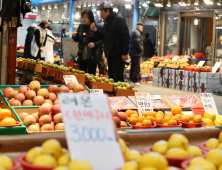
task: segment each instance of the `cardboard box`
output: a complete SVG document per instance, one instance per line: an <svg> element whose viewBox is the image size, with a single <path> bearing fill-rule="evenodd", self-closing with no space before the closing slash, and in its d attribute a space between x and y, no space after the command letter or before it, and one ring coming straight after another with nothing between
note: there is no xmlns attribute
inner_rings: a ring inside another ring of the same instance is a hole
<svg viewBox="0 0 222 170"><path fill-rule="evenodd" d="M177 89L180 90L184 90L185 89L185 85L184 81L178 81L178 84Z"/></svg>
<svg viewBox="0 0 222 170"><path fill-rule="evenodd" d="M201 87L199 88L201 88L201 92L211 91L218 92L220 85L219 83L206 83L208 84L204 83L201 83Z"/></svg>
<svg viewBox="0 0 222 170"><path fill-rule="evenodd" d="M200 91L202 93L217 93L219 89L217 88L207 88L205 89L201 88Z"/></svg>
<svg viewBox="0 0 222 170"><path fill-rule="evenodd" d="M112 92L114 91L114 84L112 83L106 83L96 82L92 82L92 89L103 89L103 91Z"/></svg>
<svg viewBox="0 0 222 170"><path fill-rule="evenodd" d="M185 87L184 86L184 91L186 91L190 92L191 90L191 81L184 81Z"/></svg>
<svg viewBox="0 0 222 170"><path fill-rule="evenodd" d="M154 68L153 71L153 76L157 77L161 74L160 73L161 68Z"/></svg>
<svg viewBox="0 0 222 170"><path fill-rule="evenodd" d="M64 72L63 75L74 75L78 81L80 83L84 84L86 80L86 76L82 74L78 74L69 72Z"/></svg>
<svg viewBox="0 0 222 170"><path fill-rule="evenodd" d="M116 94L116 96L127 96L125 97L131 96L135 96L135 93L136 91L125 89L117 89Z"/></svg>
<svg viewBox="0 0 222 170"><path fill-rule="evenodd" d="M153 74L149 73L148 74L146 73L142 73L141 76L141 84L152 84L153 82Z"/></svg>

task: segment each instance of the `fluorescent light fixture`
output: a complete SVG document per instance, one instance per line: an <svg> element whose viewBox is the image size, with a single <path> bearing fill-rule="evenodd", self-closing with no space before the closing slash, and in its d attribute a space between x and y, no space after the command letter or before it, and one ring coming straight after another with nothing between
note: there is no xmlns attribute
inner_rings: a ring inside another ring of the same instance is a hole
<svg viewBox="0 0 222 170"><path fill-rule="evenodd" d="M217 15L215 18L218 19L219 19Z"/></svg>
<svg viewBox="0 0 222 170"><path fill-rule="evenodd" d="M92 7L95 7L95 1L92 2Z"/></svg>
<svg viewBox="0 0 222 170"><path fill-rule="evenodd" d="M45 6L42 6L42 10L45 10Z"/></svg>
<svg viewBox="0 0 222 170"><path fill-rule="evenodd" d="M80 18L80 13L78 12L77 11L74 17L76 20Z"/></svg>
<svg viewBox="0 0 222 170"><path fill-rule="evenodd" d="M199 1L197 0L195 0L194 5L197 6L199 5Z"/></svg>
<svg viewBox="0 0 222 170"><path fill-rule="evenodd" d="M133 0L124 0L127 2L131 2Z"/></svg>
<svg viewBox="0 0 222 170"><path fill-rule="evenodd" d="M83 5L83 7L86 7L86 0Z"/></svg>
<svg viewBox="0 0 222 170"><path fill-rule="evenodd" d="M58 7L57 3L56 5L55 3L54 8L57 9Z"/></svg>
<svg viewBox="0 0 222 170"><path fill-rule="evenodd" d="M214 27L217 29L222 29L222 27Z"/></svg>
<svg viewBox="0 0 222 170"><path fill-rule="evenodd" d="M100 4L100 0L97 1L97 6L101 5Z"/></svg>
<svg viewBox="0 0 222 170"><path fill-rule="evenodd" d="M198 19L197 16L194 20L194 25L198 25Z"/></svg>
<svg viewBox="0 0 222 170"><path fill-rule="evenodd" d="M208 5L213 5L213 1L211 0L204 0L205 4Z"/></svg>
<svg viewBox="0 0 222 170"><path fill-rule="evenodd" d="M189 6L191 6L191 2L192 1L188 0L186 5Z"/></svg>
<svg viewBox="0 0 222 170"><path fill-rule="evenodd" d="M78 8L81 8L81 1L79 1L78 4Z"/></svg>
<svg viewBox="0 0 222 170"><path fill-rule="evenodd" d="M145 9L146 7L147 9L148 5L147 3L143 3L142 5Z"/></svg>
<svg viewBox="0 0 222 170"><path fill-rule="evenodd" d="M89 2L88 5L88 7L91 7L91 2Z"/></svg>
<svg viewBox="0 0 222 170"><path fill-rule="evenodd" d="M64 8L67 8L67 4L65 2L64 4Z"/></svg>
<svg viewBox="0 0 222 170"><path fill-rule="evenodd" d="M48 10L51 10L51 5L48 5Z"/></svg>
<svg viewBox="0 0 222 170"><path fill-rule="evenodd" d="M170 0L168 0L167 7L171 7L171 3Z"/></svg>
<svg viewBox="0 0 222 170"><path fill-rule="evenodd" d="M139 5L139 8L141 8L143 7Z"/></svg>
<svg viewBox="0 0 222 170"><path fill-rule="evenodd" d="M125 8L127 9L131 9L131 5L129 4L125 4Z"/></svg>
<svg viewBox="0 0 222 170"><path fill-rule="evenodd" d="M187 3L183 2L183 0L181 0L178 4L183 7L187 5L185 4Z"/></svg>
<svg viewBox="0 0 222 170"><path fill-rule="evenodd" d="M114 12L118 13L118 8L114 7L113 10Z"/></svg>
<svg viewBox="0 0 222 170"><path fill-rule="evenodd" d="M216 3L218 4L216 5L221 6L221 0L218 0L220 1Z"/></svg>
<svg viewBox="0 0 222 170"><path fill-rule="evenodd" d="M155 3L155 5L154 3L155 7L163 7L163 3Z"/></svg>

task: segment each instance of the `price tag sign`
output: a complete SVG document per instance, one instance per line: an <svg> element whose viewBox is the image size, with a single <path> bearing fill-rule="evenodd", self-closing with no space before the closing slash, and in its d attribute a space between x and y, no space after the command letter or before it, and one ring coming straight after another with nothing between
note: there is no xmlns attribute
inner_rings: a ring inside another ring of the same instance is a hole
<svg viewBox="0 0 222 170"><path fill-rule="evenodd" d="M137 105L139 116L142 116L142 113L145 112L149 112L153 111L153 109L151 101L150 93L135 92L136 103Z"/></svg>
<svg viewBox="0 0 222 170"><path fill-rule="evenodd" d="M93 95L73 93L61 93L59 97L60 104L63 115L63 119L65 126L65 131L70 155L72 160L76 159L79 160L87 160L92 165L93 169L98 170L112 170L121 168L124 164L124 159L120 147L119 143L117 141L113 120L108 102L107 95Z"/></svg>
<svg viewBox="0 0 222 170"><path fill-rule="evenodd" d="M212 93L200 93L200 95L203 105L205 111L211 111L218 115L218 111L214 100L213 95Z"/></svg>
<svg viewBox="0 0 222 170"><path fill-rule="evenodd" d="M221 63L222 62L216 62L213 68L212 67L212 72L215 73L216 73L217 69L220 67Z"/></svg>
<svg viewBox="0 0 222 170"><path fill-rule="evenodd" d="M198 67L202 67L204 65L205 61L199 61L198 65L196 66Z"/></svg>
<svg viewBox="0 0 222 170"><path fill-rule="evenodd" d="M73 83L79 84L78 81L74 75L64 75L63 78L66 84L66 85L70 82L75 82Z"/></svg>
<svg viewBox="0 0 222 170"><path fill-rule="evenodd" d="M99 95L103 94L103 89L90 89L90 94L95 95Z"/></svg>
<svg viewBox="0 0 222 170"><path fill-rule="evenodd" d="M175 56L172 60L173 61L177 61L179 58L179 56Z"/></svg>
<svg viewBox="0 0 222 170"><path fill-rule="evenodd" d="M161 99L163 98L159 95L149 95L151 96L151 100L154 100Z"/></svg>

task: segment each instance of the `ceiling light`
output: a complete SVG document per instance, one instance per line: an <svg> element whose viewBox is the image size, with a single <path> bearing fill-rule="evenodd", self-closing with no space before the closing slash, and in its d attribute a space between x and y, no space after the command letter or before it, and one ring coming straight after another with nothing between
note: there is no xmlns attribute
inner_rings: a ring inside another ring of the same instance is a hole
<svg viewBox="0 0 222 170"><path fill-rule="evenodd" d="M197 16L194 20L194 25L198 25L198 19Z"/></svg>
<svg viewBox="0 0 222 170"><path fill-rule="evenodd" d="M178 3L180 6L184 6L182 7L186 6L186 3L182 1L184 0L182 0Z"/></svg>
<svg viewBox="0 0 222 170"><path fill-rule="evenodd" d="M125 4L125 8L127 9L131 9L131 5L129 4Z"/></svg>
<svg viewBox="0 0 222 170"><path fill-rule="evenodd" d="M158 2L158 0L157 1L154 5L156 6L154 7L163 7L163 3L162 2Z"/></svg>
<svg viewBox="0 0 222 170"><path fill-rule="evenodd" d="M42 6L42 10L45 10L45 6Z"/></svg>
<svg viewBox="0 0 222 170"><path fill-rule="evenodd" d="M80 17L80 14L81 13L77 12L74 17L77 21Z"/></svg>
<svg viewBox="0 0 222 170"><path fill-rule="evenodd" d="M140 8L141 8L140 4L139 7Z"/></svg>
<svg viewBox="0 0 222 170"><path fill-rule="evenodd" d="M67 8L67 4L65 2L64 7L65 8Z"/></svg>
<svg viewBox="0 0 222 170"><path fill-rule="evenodd" d="M86 1L84 1L83 7L86 7Z"/></svg>
<svg viewBox="0 0 222 170"><path fill-rule="evenodd" d="M167 7L171 7L171 3L170 0L168 0Z"/></svg>
<svg viewBox="0 0 222 170"><path fill-rule="evenodd" d="M118 13L118 8L114 7L113 10L114 12Z"/></svg>
<svg viewBox="0 0 222 170"><path fill-rule="evenodd" d="M199 5L199 1L197 0L195 0L194 5L197 6Z"/></svg>
<svg viewBox="0 0 222 170"><path fill-rule="evenodd" d="M89 1L88 6L89 7L91 7L91 3Z"/></svg>
<svg viewBox="0 0 222 170"><path fill-rule="evenodd" d="M127 2L131 2L133 0L124 0Z"/></svg>
<svg viewBox="0 0 222 170"><path fill-rule="evenodd" d="M186 5L189 6L191 6L191 2L192 1L188 0Z"/></svg>
<svg viewBox="0 0 222 170"><path fill-rule="evenodd" d="M205 4L208 5L213 5L213 0L204 0Z"/></svg>
<svg viewBox="0 0 222 170"><path fill-rule="evenodd" d="M78 4L78 8L81 8L81 1L79 1Z"/></svg>
<svg viewBox="0 0 222 170"><path fill-rule="evenodd" d="M100 0L97 1L97 6L101 5L100 4Z"/></svg>
<svg viewBox="0 0 222 170"><path fill-rule="evenodd" d="M92 7L95 7L95 1L92 2Z"/></svg>
<svg viewBox="0 0 222 170"><path fill-rule="evenodd" d="M220 1L216 3L218 4L216 5L221 6L221 0L218 0Z"/></svg>
<svg viewBox="0 0 222 170"><path fill-rule="evenodd" d="M55 4L54 7L56 10L58 8L57 4Z"/></svg>
<svg viewBox="0 0 222 170"><path fill-rule="evenodd" d="M147 9L148 5L147 3L143 3L142 5L145 9L146 7Z"/></svg>
<svg viewBox="0 0 222 170"><path fill-rule="evenodd" d="M51 5L48 5L48 10L51 10Z"/></svg>

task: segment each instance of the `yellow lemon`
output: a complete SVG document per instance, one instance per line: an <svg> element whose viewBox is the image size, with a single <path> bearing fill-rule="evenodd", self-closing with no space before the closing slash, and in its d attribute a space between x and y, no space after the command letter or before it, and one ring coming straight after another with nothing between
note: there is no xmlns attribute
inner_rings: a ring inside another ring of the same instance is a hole
<svg viewBox="0 0 222 170"><path fill-rule="evenodd" d="M218 138L220 143L222 143L222 131L221 131Z"/></svg>
<svg viewBox="0 0 222 170"><path fill-rule="evenodd" d="M211 119L207 118L202 118L202 119L205 123L204 122L204 126L211 127L213 126L213 121Z"/></svg>
<svg viewBox="0 0 222 170"><path fill-rule="evenodd" d="M64 166L59 166L53 169L54 170L68 170L68 167Z"/></svg>
<svg viewBox="0 0 222 170"><path fill-rule="evenodd" d="M0 170L6 170L1 164L0 166Z"/></svg>
<svg viewBox="0 0 222 170"><path fill-rule="evenodd" d="M217 118L214 120L214 126L222 126L222 120L221 120Z"/></svg>
<svg viewBox="0 0 222 170"><path fill-rule="evenodd" d="M218 169L218 170L222 170L222 165L220 165Z"/></svg>
<svg viewBox="0 0 222 170"><path fill-rule="evenodd" d="M222 163L222 150L218 149L213 149L209 151L206 156L206 160L207 160L212 163L217 167L219 167Z"/></svg>
<svg viewBox="0 0 222 170"><path fill-rule="evenodd" d="M27 154L25 160L30 163L32 163L35 157L41 154L42 148L40 147L35 147L31 149L27 152Z"/></svg>
<svg viewBox="0 0 222 170"><path fill-rule="evenodd" d="M203 162L207 161L202 157L195 157L197 158L193 158L190 162L189 165L197 165L202 162Z"/></svg>
<svg viewBox="0 0 222 170"><path fill-rule="evenodd" d="M158 153L154 152L149 152L149 153L142 155L142 156L139 161L138 163L139 167L139 168L152 167L156 168L158 170L162 170L167 168L168 166L168 162L164 156Z"/></svg>
<svg viewBox="0 0 222 170"><path fill-rule="evenodd" d="M217 149L221 149L222 151L222 143L220 143L217 147Z"/></svg>
<svg viewBox="0 0 222 170"><path fill-rule="evenodd" d="M176 148L176 147L178 148L187 149L189 142L188 140L184 135L180 134L175 134L171 135L171 136L168 141L168 148Z"/></svg>
<svg viewBox="0 0 222 170"><path fill-rule="evenodd" d="M48 167L55 167L57 164L56 160L52 155L46 154L41 154L37 156L36 156L33 161L33 165Z"/></svg>
<svg viewBox="0 0 222 170"><path fill-rule="evenodd" d="M212 121L215 120L216 116L216 114L214 112L210 111L205 111L204 116L204 118L208 118L212 120Z"/></svg>
<svg viewBox="0 0 222 170"><path fill-rule="evenodd" d="M153 148L152 146L152 151L157 152L163 154L165 154L168 148L168 142L164 140L160 140L160 141L154 143Z"/></svg>
<svg viewBox="0 0 222 170"><path fill-rule="evenodd" d="M212 149L217 148L219 144L219 140L215 138L211 138L206 142L205 146L210 149Z"/></svg>
<svg viewBox="0 0 222 170"><path fill-rule="evenodd" d="M123 170L138 170L138 166L137 163L132 161L133 162L129 162L125 163L125 165L120 169Z"/></svg>
<svg viewBox="0 0 222 170"><path fill-rule="evenodd" d="M65 166L66 165L67 166L70 161L70 155L68 154L64 154L58 158L58 165L64 165Z"/></svg>
<svg viewBox="0 0 222 170"><path fill-rule="evenodd" d="M134 161L138 162L142 155L137 151L135 150L128 150L126 154L125 155L126 161Z"/></svg>
<svg viewBox="0 0 222 170"><path fill-rule="evenodd" d="M202 151L199 147L195 146L189 146L187 149L187 150L189 157L195 157L203 155Z"/></svg>
<svg viewBox="0 0 222 170"><path fill-rule="evenodd" d="M42 144L42 153L45 154L49 154L55 157L56 159L59 158L62 152L62 148L60 142L58 140L54 139L50 139L46 141Z"/></svg>
<svg viewBox="0 0 222 170"><path fill-rule="evenodd" d="M187 170L215 170L217 169L213 166L214 165L207 162L203 162L202 164L189 166L189 167L185 169Z"/></svg>
<svg viewBox="0 0 222 170"><path fill-rule="evenodd" d="M146 167L141 169L139 170L158 170L156 168L150 167Z"/></svg>
<svg viewBox="0 0 222 170"><path fill-rule="evenodd" d="M0 165L4 167L5 169L9 169L13 167L13 162L12 161L8 156L4 155L0 155Z"/></svg>
<svg viewBox="0 0 222 170"><path fill-rule="evenodd" d="M179 168L173 167L169 167L164 170L179 170Z"/></svg>
<svg viewBox="0 0 222 170"><path fill-rule="evenodd" d="M81 161L73 160L75 161L70 162L69 165L69 170L93 170L92 166L91 165L88 161L85 160Z"/></svg>
<svg viewBox="0 0 222 170"><path fill-rule="evenodd" d="M178 148L173 148L169 149L166 153L166 156L172 157L176 157L177 159L177 157L184 158L189 157L188 152L187 153L184 149Z"/></svg>
<svg viewBox="0 0 222 170"><path fill-rule="evenodd" d="M63 148L62 147L62 151L61 155L66 154L68 153L69 155L69 153L67 149Z"/></svg>
<svg viewBox="0 0 222 170"><path fill-rule="evenodd" d="M125 155L128 150L128 148L125 142L122 138L119 138L119 143L123 153Z"/></svg>

